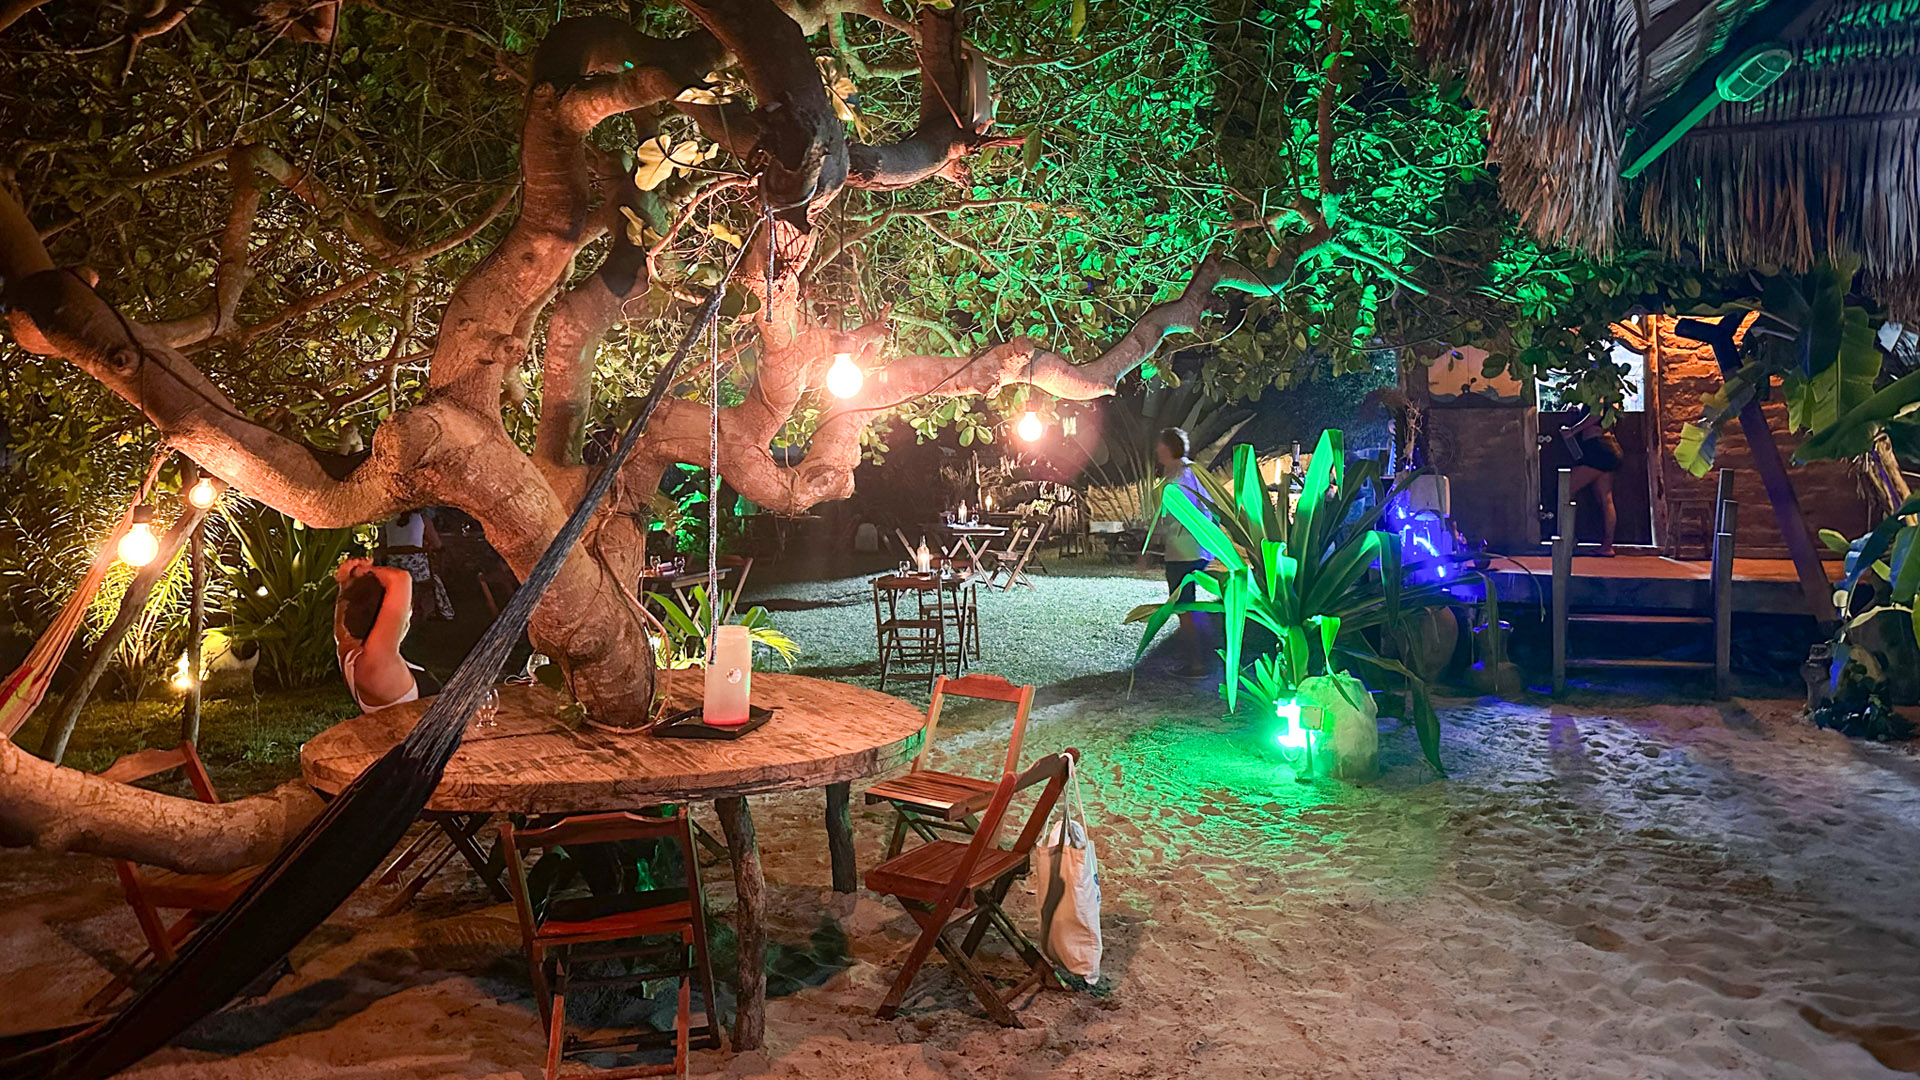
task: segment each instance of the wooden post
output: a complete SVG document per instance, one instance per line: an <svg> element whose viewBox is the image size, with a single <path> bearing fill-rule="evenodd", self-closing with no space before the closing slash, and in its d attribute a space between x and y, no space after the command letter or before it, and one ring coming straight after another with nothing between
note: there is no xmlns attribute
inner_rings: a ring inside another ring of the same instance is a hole
<svg viewBox="0 0 1920 1080"><path fill-rule="evenodd" d="M58 765L62 759L79 715L111 662L113 655L144 608L153 590L171 566L189 534L197 527L205 512L189 507L160 539L156 557L136 574L123 595L114 619L95 642L85 666L63 696L51 717L41 745L40 756Z"/></svg>
<svg viewBox="0 0 1920 1080"><path fill-rule="evenodd" d="M730 796L717 799L714 805L725 834L732 863L737 895L736 915L737 953L736 1013L732 1033L732 1051L738 1053L760 1048L764 1040L765 1008L765 954L766 950L764 882L753 823L744 796Z"/></svg>
<svg viewBox="0 0 1920 1080"><path fill-rule="evenodd" d="M1804 519L1781 456L1756 394L1739 412L1739 422L1776 517L1785 544L1794 563L1808 609L1824 629L1838 621L1832 598L1832 585L1827 576ZM1723 377L1731 377L1741 367L1733 334L1740 317L1731 315L1714 322L1682 318L1675 329L1679 335L1711 345Z"/></svg>
<svg viewBox="0 0 1920 1080"><path fill-rule="evenodd" d="M1557 694L1565 690L1568 647L1568 622L1571 567L1575 542L1575 524L1577 520L1571 484L1571 469L1558 469L1556 531L1552 551L1553 582L1552 591L1552 690Z"/></svg>
<svg viewBox="0 0 1920 1080"><path fill-rule="evenodd" d="M205 545L205 520L203 515L195 524L189 539L189 611L186 648L188 669L192 682L185 692L183 701L181 735L182 741L197 744L199 736L202 699L201 681L203 664L202 641L204 635L206 568Z"/></svg>
<svg viewBox="0 0 1920 1080"><path fill-rule="evenodd" d="M857 890L858 882L850 809L850 783L840 782L826 786L826 827L832 870L832 884L836 893L852 893Z"/></svg>
<svg viewBox="0 0 1920 1080"><path fill-rule="evenodd" d="M1713 584L1715 672L1715 696L1721 699L1729 697L1732 689L1731 660L1731 629L1733 613L1733 567L1738 504L1729 500L1718 503L1717 527L1714 539L1712 570ZM1730 473L1722 471L1722 488L1730 488Z"/></svg>

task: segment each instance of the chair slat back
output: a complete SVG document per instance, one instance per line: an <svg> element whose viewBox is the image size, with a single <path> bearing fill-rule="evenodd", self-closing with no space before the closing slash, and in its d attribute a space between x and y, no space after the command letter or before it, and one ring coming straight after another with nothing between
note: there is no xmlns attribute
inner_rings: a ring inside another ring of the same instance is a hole
<svg viewBox="0 0 1920 1080"><path fill-rule="evenodd" d="M679 846L686 871L690 896L701 896L698 859L693 843L690 814L685 806L672 806L673 816L666 818L648 817L625 810L572 816L542 828L518 829L509 819L499 824L500 850L504 853L508 880L523 937L523 946L532 953L539 924L533 909L523 853L532 848L601 843L632 839L670 839Z"/></svg>
<svg viewBox="0 0 1920 1080"><path fill-rule="evenodd" d="M218 803L219 799L210 778L191 741L168 749L154 748L132 752L119 758L105 770L96 775L102 779L117 783L129 784L180 768L199 799L207 803Z"/></svg>
<svg viewBox="0 0 1920 1080"><path fill-rule="evenodd" d="M629 811L609 811L598 813L573 815L547 826L536 828L513 828L509 822L502 833L509 834L511 844L523 852L531 848L615 842L624 840L676 838L688 829L684 811L669 817L648 817Z"/></svg>
<svg viewBox="0 0 1920 1080"><path fill-rule="evenodd" d="M1030 853L1063 790L1071 765L1078 762L1079 750L1070 748L1059 753L1045 756L1020 775L1007 774L1001 781L948 885L946 900L956 899L964 891L975 867L988 850L997 847L1000 833L1012 801L1018 793L1043 782L1047 784L1031 811L1011 851L1022 856Z"/></svg>
<svg viewBox="0 0 1920 1080"><path fill-rule="evenodd" d="M909 772L917 772L923 769L933 745L945 698L951 696L1010 703L1016 706L1015 718L1003 767L1003 776L1009 776L1017 769L1020 751L1035 689L1030 685L1017 685L1002 677L981 672L955 678L940 675L935 682L922 749L912 762Z"/></svg>

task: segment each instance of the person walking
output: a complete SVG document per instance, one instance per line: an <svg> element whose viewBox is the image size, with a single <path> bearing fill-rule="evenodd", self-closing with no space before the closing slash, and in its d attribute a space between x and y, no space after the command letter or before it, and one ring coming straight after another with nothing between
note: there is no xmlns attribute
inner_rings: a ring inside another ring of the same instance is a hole
<svg viewBox="0 0 1920 1080"><path fill-rule="evenodd" d="M1212 556L1186 526L1173 516L1162 511L1153 527L1163 538L1165 578L1171 595L1184 603L1195 599L1195 586L1186 578L1210 564ZM1156 463L1166 483L1183 488L1198 507L1203 505L1203 492L1191 465L1189 435L1180 427L1169 427L1159 432L1155 445ZM1176 641L1184 660L1174 673L1182 678L1203 679L1211 674L1197 613L1188 611L1179 613Z"/></svg>

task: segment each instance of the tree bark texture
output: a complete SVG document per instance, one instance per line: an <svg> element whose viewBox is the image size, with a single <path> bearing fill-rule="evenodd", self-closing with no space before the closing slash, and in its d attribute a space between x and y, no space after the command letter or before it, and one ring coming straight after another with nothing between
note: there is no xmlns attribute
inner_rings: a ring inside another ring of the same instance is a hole
<svg viewBox="0 0 1920 1080"><path fill-rule="evenodd" d="M1324 224L1300 237L1262 278L1214 254L1201 260L1183 294L1153 308L1103 355L1082 365L1023 337L965 356L901 356L854 398L833 402L800 463L774 459L770 443L822 386L832 354L844 351L877 366L890 329L882 322L847 330L821 322L803 293L818 247L814 223L844 188L894 189L938 177L963 182L966 155L1008 141L991 136L993 102L983 57L964 40L965 6L921 6L913 23L892 16L873 0L681 0L702 28L673 42L653 39L605 15L561 20L533 56L521 123L518 216L490 253L454 286L431 347L426 393L380 423L363 455L331 454L249 416L180 351L209 340L239 348L270 327L351 293L389 270L363 275L250 328L234 317L251 280L245 256L265 180L285 189L392 270L406 270L475 234L486 218L437 245L401 253L377 217L329 193L278 153L250 145L203 157L229 170L232 198L209 302L203 314L153 327L127 319L98 294L93 272L55 267L21 204L0 185L0 296L15 340L27 350L68 360L147 416L166 442L245 494L317 527L357 525L426 505L452 506L476 518L507 563L523 577L558 530L589 475L581 459L599 343L652 288L647 253L628 238L620 210L640 196L587 138L602 121L631 112L646 127L660 110L679 110L750 168L766 215L736 280L761 301L751 318L759 349L740 403L720 410L720 473L745 498L790 515L851 494L861 432L880 414L923 395L970 396L1025 382L1064 399L1104 396L1173 334L1193 331L1221 290L1266 295L1283 288L1297 261L1327 239ZM653 691L653 652L633 594L644 551L643 501L673 463L707 463L709 406L694 399L665 401L598 520L537 608L529 631L537 647L560 662L573 694L597 719L627 727L646 715ZM805 37L842 15L867 18L916 39L922 55L918 128L897 143L869 146L850 141L830 102ZM514 445L500 415L509 379L517 381L544 318L544 399L531 455ZM730 67L742 74L756 107L678 102L712 70ZM35 839L20 822L55 820L51 807L26 808L0 803L0 834ZM599 267L575 281L574 262L588 244L612 231L612 251Z"/></svg>

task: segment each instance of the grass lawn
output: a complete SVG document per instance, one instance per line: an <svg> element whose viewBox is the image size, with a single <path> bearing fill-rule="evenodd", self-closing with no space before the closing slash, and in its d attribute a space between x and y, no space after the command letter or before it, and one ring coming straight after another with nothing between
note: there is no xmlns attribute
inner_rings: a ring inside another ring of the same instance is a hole
<svg viewBox="0 0 1920 1080"><path fill-rule="evenodd" d="M1120 621L1135 605L1164 599L1166 587L1157 572L1068 563L1051 575L1036 574L1034 589L980 590L983 654L974 669L1041 686L1131 666L1139 630ZM310 736L358 713L342 682L303 690L210 700L203 705L200 750L223 800L261 791L298 776L298 749ZM751 591L748 602L768 607L775 626L792 637L802 650L793 671L877 688L879 672L867 575L830 580L767 584ZM101 771L126 752L175 744L179 738L179 699L168 693L138 701L93 701L82 713L63 763L87 771ZM924 676L896 671L886 691L924 704L929 691ZM38 749L52 705L49 701L18 735L20 745ZM415 638L432 633L439 624L416 627ZM762 664L777 666L779 661L762 656Z"/></svg>
<svg viewBox="0 0 1920 1080"><path fill-rule="evenodd" d="M203 704L199 751L223 800L266 790L298 775L298 749L309 737L359 712L343 682L299 691L210 700ZM89 772L105 769L119 756L139 749L176 745L180 738L180 701L170 695L137 701L93 701L80 715L63 764ZM48 701L18 735L19 744L37 750L53 705Z"/></svg>

